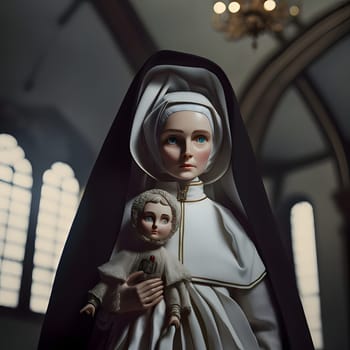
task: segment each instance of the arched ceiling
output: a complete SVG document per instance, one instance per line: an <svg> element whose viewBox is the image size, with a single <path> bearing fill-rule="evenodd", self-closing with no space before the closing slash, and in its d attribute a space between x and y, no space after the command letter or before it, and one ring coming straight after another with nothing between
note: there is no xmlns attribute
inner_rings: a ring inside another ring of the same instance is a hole
<svg viewBox="0 0 350 350"><path fill-rule="evenodd" d="M350 80L349 58L350 60L350 33L330 49L326 52L315 61L310 68L309 73L313 81L317 86L321 95L325 102L329 107L336 120L338 127L344 138L349 142L350 140L349 90L346 86L349 85Z"/></svg>
<svg viewBox="0 0 350 350"><path fill-rule="evenodd" d="M3 53L0 57L0 98L32 104L53 106L59 109L81 133L91 145L96 155L136 69L140 66L146 57L158 49L171 49L190 52L208 57L221 65L228 75L236 92L240 96L262 64L279 50L281 45L276 39L268 35L259 36L257 50L252 49L250 37L233 43L226 41L222 33L215 32L211 27L212 1L188 0L136 0L126 1L106 0L84 1L64 0L53 2L38 0L27 2L14 0L0 3L0 21L2 28L0 39ZM348 142L350 138L350 120L347 116L349 104L347 96L347 83L350 77L346 66L350 51L349 39L344 39L317 59L309 69L308 74L322 96L344 137ZM278 104L275 111L283 116L269 131L268 143L264 145L264 157L268 160L292 160L300 155L300 151L288 138L288 130L306 130L306 125L312 125L307 109L297 97L297 92L292 89L286 93ZM301 23L306 27L317 18L323 16L344 1L319 0L304 1ZM327 148L317 132L309 130L299 142L309 155L321 155ZM287 36L292 39L297 30L289 30ZM286 128L286 121L293 121L292 129Z"/></svg>

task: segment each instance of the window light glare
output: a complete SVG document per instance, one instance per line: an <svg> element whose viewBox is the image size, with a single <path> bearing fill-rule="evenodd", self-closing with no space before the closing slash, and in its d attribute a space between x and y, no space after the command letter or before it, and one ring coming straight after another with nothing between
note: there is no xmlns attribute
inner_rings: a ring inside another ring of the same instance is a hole
<svg viewBox="0 0 350 350"><path fill-rule="evenodd" d="M7 158L8 164L14 164L25 157L24 151L19 147L17 147L13 149L7 151Z"/></svg>
<svg viewBox="0 0 350 350"><path fill-rule="evenodd" d="M7 231L7 240L8 242L12 242L16 244L22 245L24 246L26 242L26 234L21 230L17 230L9 228Z"/></svg>
<svg viewBox="0 0 350 350"><path fill-rule="evenodd" d="M1 198L0 196L0 210L6 210L7 212L10 202L9 198L5 197L6 198Z"/></svg>
<svg viewBox="0 0 350 350"><path fill-rule="evenodd" d="M55 229L51 226L53 225L45 225L42 223L40 223L40 227L37 227L36 234L37 232L37 237L44 238L48 238L53 239L51 238L55 237Z"/></svg>
<svg viewBox="0 0 350 350"><path fill-rule="evenodd" d="M62 192L61 199L61 201L65 206L76 207L77 203L77 194L73 194L65 192Z"/></svg>
<svg viewBox="0 0 350 350"><path fill-rule="evenodd" d="M55 226L56 219L56 215L54 213L50 213L46 211L41 210L38 217L38 223L53 227Z"/></svg>
<svg viewBox="0 0 350 350"><path fill-rule="evenodd" d="M53 264L55 267L55 269L58 265L61 255L62 251L60 252L58 252L60 253L55 255L53 260Z"/></svg>
<svg viewBox="0 0 350 350"><path fill-rule="evenodd" d="M42 283L51 284L53 278L52 271L47 269L38 267L34 267L33 272L33 280L38 281L42 281Z"/></svg>
<svg viewBox="0 0 350 350"><path fill-rule="evenodd" d="M74 201L72 200L70 201L71 205L65 206L61 206L61 208L59 210L60 220L64 219L65 217L65 221L69 224L71 220L72 220L74 216L74 211L73 213L72 207L76 208L76 200Z"/></svg>
<svg viewBox="0 0 350 350"><path fill-rule="evenodd" d="M8 216L6 212L0 211L0 224L2 224L6 225L7 223Z"/></svg>
<svg viewBox="0 0 350 350"><path fill-rule="evenodd" d="M315 238L315 230L313 209L310 203L304 201L296 204L292 207L290 219L291 219L292 244L295 264L295 269L298 287L306 318L308 323L315 348L322 348L323 344L319 291L317 260Z"/></svg>
<svg viewBox="0 0 350 350"><path fill-rule="evenodd" d="M276 2L273 0L266 0L264 3L264 9L267 11L273 11L276 7Z"/></svg>
<svg viewBox="0 0 350 350"><path fill-rule="evenodd" d="M49 267L52 265L52 261L53 257L50 251L50 254L42 252L41 252L38 250L36 250L34 257L34 263L36 266ZM56 266L55 267L56 269Z"/></svg>
<svg viewBox="0 0 350 350"><path fill-rule="evenodd" d="M47 240L41 239L36 242L36 249L41 252L45 253L50 254L54 248L54 242L51 240Z"/></svg>
<svg viewBox="0 0 350 350"><path fill-rule="evenodd" d="M24 249L23 245L19 245L8 242L7 242L4 248L3 254L3 258L10 259L18 261L23 261L24 255Z"/></svg>
<svg viewBox="0 0 350 350"><path fill-rule="evenodd" d="M8 134L2 133L4 134L0 134L0 150L10 148L14 148L17 146L17 142L15 138L12 136Z"/></svg>
<svg viewBox="0 0 350 350"><path fill-rule="evenodd" d="M60 194L60 193L59 189L48 185L44 184L42 188L41 195L46 198L46 197L51 199L52 200L59 200Z"/></svg>
<svg viewBox="0 0 350 350"><path fill-rule="evenodd" d="M58 201L53 201L48 198L42 197L40 203L40 209L41 211L50 213L56 215L57 211L58 211L60 206Z"/></svg>
<svg viewBox="0 0 350 350"><path fill-rule="evenodd" d="M6 259L2 261L2 271L6 271L9 274L11 274L15 276L20 276L22 273L22 264L18 262L7 260ZM1 297L0 299L1 301Z"/></svg>
<svg viewBox="0 0 350 350"><path fill-rule="evenodd" d="M47 308L48 302L48 298L39 297L35 296L31 296L30 305L30 309L35 312L41 313L45 313Z"/></svg>
<svg viewBox="0 0 350 350"><path fill-rule="evenodd" d="M32 174L25 174L18 172L14 173L13 184L24 188L31 189L33 185L33 179L31 175Z"/></svg>
<svg viewBox="0 0 350 350"><path fill-rule="evenodd" d="M0 223L0 240L2 247L4 243L6 230L5 229L5 225L4 225Z"/></svg>
<svg viewBox="0 0 350 350"><path fill-rule="evenodd" d="M38 220L40 224L43 224L49 226L54 227L57 220L56 219L57 216L56 213L53 213L49 211L43 210L41 210L38 216Z"/></svg>
<svg viewBox="0 0 350 350"><path fill-rule="evenodd" d="M238 13L240 9L240 5L237 1L233 1L229 4L228 8L231 13Z"/></svg>
<svg viewBox="0 0 350 350"><path fill-rule="evenodd" d="M11 195L12 189L12 185L5 183L0 180L0 193L2 198L5 197L10 197Z"/></svg>
<svg viewBox="0 0 350 350"><path fill-rule="evenodd" d="M60 162L57 162L53 164L51 168L54 173L58 176L65 177L70 177L74 176L74 173L70 166L64 163Z"/></svg>
<svg viewBox="0 0 350 350"><path fill-rule="evenodd" d="M62 254L63 249L63 245L56 245L55 252L55 257L59 260Z"/></svg>
<svg viewBox="0 0 350 350"><path fill-rule="evenodd" d="M13 168L8 165L0 164L0 179L5 181L8 182L12 182L13 174Z"/></svg>
<svg viewBox="0 0 350 350"><path fill-rule="evenodd" d="M315 348L320 349L322 348L323 340L322 332L319 330L316 330L312 331L312 338L315 345Z"/></svg>
<svg viewBox="0 0 350 350"><path fill-rule="evenodd" d="M71 224L71 220L68 222L59 222L57 229L57 237L58 235L56 242L59 243L57 246L61 246L63 250L64 243L66 240L67 239Z"/></svg>
<svg viewBox="0 0 350 350"><path fill-rule="evenodd" d="M62 184L62 189L64 190L75 194L79 192L79 185L78 181L74 178L65 178Z"/></svg>
<svg viewBox="0 0 350 350"><path fill-rule="evenodd" d="M56 242L57 243L55 247L55 252L56 256L57 254L61 255L65 242L68 236L68 233L69 229L64 229L66 230L61 230L57 232L60 236L58 238Z"/></svg>
<svg viewBox="0 0 350 350"><path fill-rule="evenodd" d="M0 290L0 295L1 305L9 307L16 307L18 303L18 293L14 293L13 291L7 290Z"/></svg>
<svg viewBox="0 0 350 350"><path fill-rule="evenodd" d="M50 295L51 289L52 288L51 285L39 283L37 282L33 282L31 290L32 294L38 296L42 296L47 297Z"/></svg>
<svg viewBox="0 0 350 350"><path fill-rule="evenodd" d="M318 303L319 305L318 298L315 296L310 296L306 298L304 298L304 301L303 306L306 313L308 315L312 318L313 317L319 317L320 313L319 312ZM319 322L319 320L316 321Z"/></svg>
<svg viewBox="0 0 350 350"><path fill-rule="evenodd" d="M226 6L224 2L220 1L219 1L214 4L213 9L216 14L223 14L225 12L226 8Z"/></svg>
<svg viewBox="0 0 350 350"><path fill-rule="evenodd" d="M302 294L306 296L307 296L319 293L318 292L318 281L317 277L314 276L316 275L310 275L301 277L305 279L305 281L299 285L299 289L301 293Z"/></svg>
<svg viewBox="0 0 350 350"><path fill-rule="evenodd" d="M28 227L28 217L26 216L19 215L15 213L10 213L8 220L8 226L12 228L16 228L21 230L26 231Z"/></svg>
<svg viewBox="0 0 350 350"><path fill-rule="evenodd" d="M20 287L20 278L17 277L12 275L6 274L2 274L0 278L0 287L9 290L13 290L18 291Z"/></svg>
<svg viewBox="0 0 350 350"><path fill-rule="evenodd" d="M11 213L21 216L27 217L28 214L30 209L29 207L29 203L23 203L15 201L12 201L10 205L10 202L8 208L9 208Z"/></svg>
<svg viewBox="0 0 350 350"><path fill-rule="evenodd" d="M44 183L48 185L51 185L55 187L59 187L60 183L60 178L56 173L51 170L47 170L44 172L43 179Z"/></svg>
<svg viewBox="0 0 350 350"><path fill-rule="evenodd" d="M24 174L32 174L32 168L30 163L27 159L23 158L14 163L14 166L16 173L17 171Z"/></svg>
<svg viewBox="0 0 350 350"><path fill-rule="evenodd" d="M26 189L21 188L14 186L16 187L12 187L11 192L11 197L13 201L24 203L30 203L31 199L31 192Z"/></svg>

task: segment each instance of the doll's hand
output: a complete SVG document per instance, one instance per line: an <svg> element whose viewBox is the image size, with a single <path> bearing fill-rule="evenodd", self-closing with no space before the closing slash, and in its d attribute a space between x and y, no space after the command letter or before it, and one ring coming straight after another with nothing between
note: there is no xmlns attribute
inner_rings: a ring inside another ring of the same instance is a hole
<svg viewBox="0 0 350 350"><path fill-rule="evenodd" d="M90 316L94 317L96 308L95 307L95 306L89 303L83 307L80 311L80 313L86 313L88 315L92 315Z"/></svg>
<svg viewBox="0 0 350 350"><path fill-rule="evenodd" d="M180 321L178 317L174 315L171 315L168 323L168 327L169 327L173 325L174 325L176 329L178 329L180 325Z"/></svg>
<svg viewBox="0 0 350 350"><path fill-rule="evenodd" d="M126 282L119 287L120 303L119 313L135 311L143 311L153 307L160 302L163 298L163 283L161 278L154 278L146 280L143 279L144 273L143 271L138 271L131 274L126 281Z"/></svg>

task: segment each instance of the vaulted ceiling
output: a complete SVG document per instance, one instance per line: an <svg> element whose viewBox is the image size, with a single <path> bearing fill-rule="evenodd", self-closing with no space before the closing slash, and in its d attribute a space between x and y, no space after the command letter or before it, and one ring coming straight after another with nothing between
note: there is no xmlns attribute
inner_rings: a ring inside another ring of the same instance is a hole
<svg viewBox="0 0 350 350"><path fill-rule="evenodd" d="M63 117L82 135L96 155L100 147L133 75L147 57L158 49L170 49L189 52L207 57L218 63L227 73L241 101L243 115L247 122L258 154L271 169L301 164L312 159L319 159L334 151L328 135L322 130L329 122L342 147L348 150L350 139L349 101L347 84L350 79L348 61L350 56L349 27L349 2L325 0L304 0L299 28L291 27L286 32L287 44L267 34L258 37L258 49L253 49L250 37L236 42L226 40L223 34L213 30L211 25L212 1L194 0L133 0L129 1L103 0L98 1L64 0L53 2L34 0L27 2L14 0L0 3L1 42L0 69L0 101L39 106L52 106L60 110ZM319 37L314 37L311 27L315 22L325 32ZM328 14L332 14L337 24L320 21ZM318 120L324 114L326 122ZM334 10L342 6L341 12Z"/></svg>

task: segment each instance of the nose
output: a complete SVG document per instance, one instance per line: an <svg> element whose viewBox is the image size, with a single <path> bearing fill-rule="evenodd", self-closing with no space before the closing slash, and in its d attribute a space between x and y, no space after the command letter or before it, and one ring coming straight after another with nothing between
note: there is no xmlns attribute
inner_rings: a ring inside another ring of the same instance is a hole
<svg viewBox="0 0 350 350"><path fill-rule="evenodd" d="M152 228L155 229L157 228L157 224L156 221L153 221Z"/></svg>
<svg viewBox="0 0 350 350"><path fill-rule="evenodd" d="M185 144L184 145L183 155L185 160L187 160L193 157L192 148L191 140L186 140Z"/></svg>

